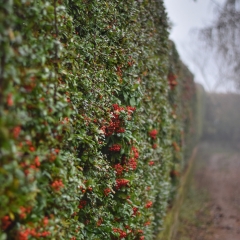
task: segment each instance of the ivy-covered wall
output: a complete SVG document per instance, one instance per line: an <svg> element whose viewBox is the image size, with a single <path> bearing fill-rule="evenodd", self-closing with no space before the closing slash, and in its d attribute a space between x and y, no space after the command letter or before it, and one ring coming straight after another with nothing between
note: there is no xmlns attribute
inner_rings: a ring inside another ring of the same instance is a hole
<svg viewBox="0 0 240 240"><path fill-rule="evenodd" d="M189 133L187 121L193 121L190 113L193 108L189 105L189 114L180 117L173 102L178 102L182 106L181 96L177 92L186 93L187 89L178 90L182 81L177 72L169 72L172 64L169 57L168 28L166 14L162 0L124 1L74 0L56 1L13 0L0 2L1 15L0 28L2 34L0 40L0 147L0 210L1 226L0 239L13 239L22 240L43 238L50 239L97 239L153 239L163 224L163 218L169 201L172 184L171 178L178 175L174 168L175 154L180 154L177 161L182 162L181 149L183 145L182 135Z"/></svg>

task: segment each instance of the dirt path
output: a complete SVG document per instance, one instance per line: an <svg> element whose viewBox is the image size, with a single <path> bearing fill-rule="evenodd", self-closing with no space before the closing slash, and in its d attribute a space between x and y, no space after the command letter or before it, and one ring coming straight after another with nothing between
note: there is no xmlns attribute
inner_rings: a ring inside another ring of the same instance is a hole
<svg viewBox="0 0 240 240"><path fill-rule="evenodd" d="M179 229L177 234L175 240L240 240L240 151L223 145L211 143L204 143L199 147L198 155L195 161L194 166L187 188L183 205L180 211L179 224Z"/></svg>

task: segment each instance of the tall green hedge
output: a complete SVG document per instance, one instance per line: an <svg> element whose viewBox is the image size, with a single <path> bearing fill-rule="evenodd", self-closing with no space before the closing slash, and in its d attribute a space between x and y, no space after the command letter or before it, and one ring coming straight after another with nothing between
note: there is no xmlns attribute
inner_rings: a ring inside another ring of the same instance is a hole
<svg viewBox="0 0 240 240"><path fill-rule="evenodd" d="M50 239L140 239L153 239L163 223L163 219L169 199L174 151L180 151L173 143L173 129L177 127L168 92L174 92L168 78L169 66L169 50L168 29L166 15L162 0L124 1L75 0L57 1L12 0L1 2L0 74L0 146L0 209L1 226L0 239L13 239L22 240L43 238Z"/></svg>
<svg viewBox="0 0 240 240"><path fill-rule="evenodd" d="M171 185L171 200L173 200L176 193L178 189L178 185L180 178L181 173L185 170L187 164L191 153L199 137L199 133L197 132L199 123L198 122L199 116L197 116L198 111L198 107L197 105L198 101L196 91L196 87L194 81L194 76L187 67L181 60L174 43L170 40L169 47L169 56L168 77L168 81L170 86L169 97L169 102L171 106L172 110L171 114L172 116L172 128L171 132L172 146L172 151L173 155L170 175L172 184ZM203 99L199 99L200 102Z"/></svg>

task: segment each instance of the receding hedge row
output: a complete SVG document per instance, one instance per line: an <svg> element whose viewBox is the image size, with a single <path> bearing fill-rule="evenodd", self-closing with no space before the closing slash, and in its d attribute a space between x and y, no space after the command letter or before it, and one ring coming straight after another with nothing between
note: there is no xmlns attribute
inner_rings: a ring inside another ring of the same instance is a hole
<svg viewBox="0 0 240 240"><path fill-rule="evenodd" d="M172 144L173 148L172 150L173 156L171 170L170 174L172 181L171 194L171 198L173 199L177 190L179 181L179 177L181 173L185 168L193 148L200 137L200 132L198 132L198 126L203 123L198 123L198 119L200 119L200 116L197 116L199 109L197 105L198 102L196 98L196 87L194 81L194 77L185 64L181 60L178 53L174 43L170 40L169 54L169 58L168 79L171 91L169 91L169 102L172 108L172 116L173 120L172 127ZM200 98L199 101L203 101Z"/></svg>
<svg viewBox="0 0 240 240"><path fill-rule="evenodd" d="M184 117L179 117L174 104L178 102L182 106L181 95L176 92L186 93L187 89L177 90L181 85L181 78L177 79L176 72L169 72L174 63L169 63L169 44L165 9L161 0L128 1L80 0L52 1L16 0L0 2L1 16L0 27L2 31L0 42L1 47L0 96L0 146L0 197L1 239L16 239L20 240L44 238L51 239L153 239L162 225L171 190L171 177L178 175L174 171L174 155L181 152L181 129L184 119L186 127L191 119L191 106ZM170 100L173 96L177 96L174 101ZM179 163L183 157L178 157Z"/></svg>

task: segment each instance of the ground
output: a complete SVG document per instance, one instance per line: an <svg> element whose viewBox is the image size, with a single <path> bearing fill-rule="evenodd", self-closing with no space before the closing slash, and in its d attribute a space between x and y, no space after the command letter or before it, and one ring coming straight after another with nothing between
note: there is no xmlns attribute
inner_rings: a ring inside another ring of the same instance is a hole
<svg viewBox="0 0 240 240"><path fill-rule="evenodd" d="M174 240L240 240L240 148L239 148L228 143L211 142L207 142L204 142L199 145L197 155L194 160L192 170L189 176L185 190L183 202L179 212L178 230L175 235Z"/></svg>

